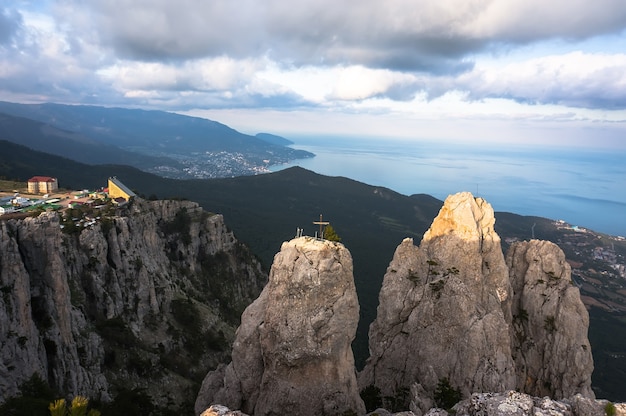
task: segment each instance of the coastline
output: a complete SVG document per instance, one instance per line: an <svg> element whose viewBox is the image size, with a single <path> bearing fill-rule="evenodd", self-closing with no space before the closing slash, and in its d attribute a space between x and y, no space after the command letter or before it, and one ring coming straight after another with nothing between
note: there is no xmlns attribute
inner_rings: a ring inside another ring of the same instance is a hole
<svg viewBox="0 0 626 416"><path fill-rule="evenodd" d="M443 200L449 195L461 191L468 191L487 200L495 210L559 220L614 236L626 236L626 163L626 151L591 151L581 148L554 149L518 146L452 145L445 143L393 140L356 140L332 137L320 137L294 141L293 147L314 153L316 157L296 160L286 164L268 167L273 172L293 166L297 166L330 176L342 176L375 186L383 186L405 195L424 193Z"/></svg>

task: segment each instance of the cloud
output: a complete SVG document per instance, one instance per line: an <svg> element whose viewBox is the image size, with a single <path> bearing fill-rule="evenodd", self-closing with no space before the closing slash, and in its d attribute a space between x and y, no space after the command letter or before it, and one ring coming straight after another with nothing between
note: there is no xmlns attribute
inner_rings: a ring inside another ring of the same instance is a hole
<svg viewBox="0 0 626 416"><path fill-rule="evenodd" d="M259 106L282 107L305 104L305 100L289 89L257 75L266 65L264 61L248 60L236 60L224 57L185 61L181 63L121 61L112 66L98 71L103 80L108 80L121 96L134 101L138 105L156 106L179 110L199 106L229 108L239 107L244 108Z"/></svg>
<svg viewBox="0 0 626 416"><path fill-rule="evenodd" d="M350 101L355 100L362 100L373 97L388 96L401 100L408 100L414 97L415 90L416 76L394 72L388 70L374 69L370 69L360 66L353 66L345 68L338 69L338 77L332 91L327 98L333 99Z"/></svg>
<svg viewBox="0 0 626 416"><path fill-rule="evenodd" d="M0 11L0 92L7 97L20 97L27 101L51 101L151 107L176 110L196 108L323 108L330 111L370 111L379 115L401 107L404 112L437 110L450 96L461 111L467 111L467 105L508 101L515 103L614 109L626 109L625 65L623 53L561 52L541 57L510 53L525 44L548 44L550 39L558 39L564 44L613 32L618 39L626 26L626 4L621 0L582 1L497 0L396 0L392 2L333 0L304 1L268 0L178 0L67 0L46 2L43 10L36 1L19 3L24 9ZM559 107L558 115L569 111Z"/></svg>
<svg viewBox="0 0 626 416"><path fill-rule="evenodd" d="M554 104L588 108L626 109L626 54L585 53L578 51L565 54L540 57L496 67L480 66L450 82L445 88L457 88L468 92L469 99L477 99L503 97L530 104Z"/></svg>
<svg viewBox="0 0 626 416"><path fill-rule="evenodd" d="M299 66L314 65L360 65L378 68L452 73L467 70L467 62L459 67L459 58L483 51L494 45L527 43L550 38L580 39L620 31L626 26L626 4L621 0L599 0L595 2L580 0L514 0L506 1L484 0L443 0L437 1L397 0L393 2L333 0L301 1L269 0L262 2L251 0L181 0L174 2L167 0L96 0L91 2L75 1L73 5L74 13L88 14L100 35L100 41L125 59L150 61L195 59L203 57L229 56L234 59L267 56L278 62Z"/></svg>
<svg viewBox="0 0 626 416"><path fill-rule="evenodd" d="M19 24L19 29L13 30L10 45L0 48L0 91L9 96L19 95L38 101L55 100L59 101L88 99L105 91L105 86L100 83L94 74L95 70L102 61L102 56L94 45L86 45L82 39L69 36L57 27L53 19L47 16L16 12L10 12L9 16L14 20L13 27Z"/></svg>

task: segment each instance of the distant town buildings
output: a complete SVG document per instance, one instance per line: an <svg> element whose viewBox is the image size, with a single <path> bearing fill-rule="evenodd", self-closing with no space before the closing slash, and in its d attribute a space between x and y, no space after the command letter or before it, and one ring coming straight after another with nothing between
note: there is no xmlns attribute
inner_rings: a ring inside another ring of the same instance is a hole
<svg viewBox="0 0 626 416"><path fill-rule="evenodd" d="M51 193L58 189L58 183L57 178L50 177L46 176L34 176L28 180L28 192L32 194L38 194L36 193L46 194Z"/></svg>

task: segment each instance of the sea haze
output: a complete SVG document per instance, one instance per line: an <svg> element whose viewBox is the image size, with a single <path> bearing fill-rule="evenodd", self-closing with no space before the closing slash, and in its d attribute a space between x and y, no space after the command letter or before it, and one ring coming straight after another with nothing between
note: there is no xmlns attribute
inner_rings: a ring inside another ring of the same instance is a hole
<svg viewBox="0 0 626 416"><path fill-rule="evenodd" d="M387 187L405 195L424 193L443 200L450 194L467 190L487 200L495 210L564 220L571 224L613 235L626 236L626 149L599 150L586 148L527 147L520 145L472 145L383 139L379 140L362 140L332 137L300 138L289 137L296 143L292 147L316 153L316 157L272 167L273 172L292 166L299 166L328 176L343 176L372 185Z"/></svg>

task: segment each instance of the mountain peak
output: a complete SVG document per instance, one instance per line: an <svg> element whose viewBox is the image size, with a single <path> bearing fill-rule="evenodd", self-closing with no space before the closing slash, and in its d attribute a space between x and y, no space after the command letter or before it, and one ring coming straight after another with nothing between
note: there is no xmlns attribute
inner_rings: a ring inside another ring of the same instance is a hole
<svg viewBox="0 0 626 416"><path fill-rule="evenodd" d="M495 220L494 211L490 204L482 198L475 197L469 192L461 192L447 197L438 215L434 220L431 226L424 236L424 240L430 240L436 237L448 234L453 233L463 240L472 240L481 239L487 236L494 236L495 233L494 228Z"/></svg>

